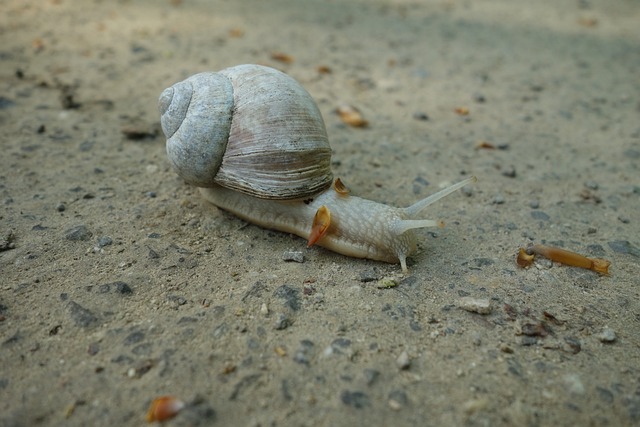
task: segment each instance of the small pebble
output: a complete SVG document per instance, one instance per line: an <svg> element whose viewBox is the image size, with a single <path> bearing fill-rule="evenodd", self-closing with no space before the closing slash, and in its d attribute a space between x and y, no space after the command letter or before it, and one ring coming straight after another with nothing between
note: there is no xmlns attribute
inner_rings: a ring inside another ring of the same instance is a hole
<svg viewBox="0 0 640 427"><path fill-rule="evenodd" d="M282 259L286 262L291 262L304 263L305 259L304 254L300 251L294 251L288 250L290 251L285 251L282 255Z"/></svg>
<svg viewBox="0 0 640 427"><path fill-rule="evenodd" d="M626 224L630 223L630 218L622 215L620 215L619 217L618 215L618 220L624 224Z"/></svg>
<svg viewBox="0 0 640 427"><path fill-rule="evenodd" d="M77 326L84 327L88 327L96 323L98 319L91 311L83 307L79 304L73 301L69 301L67 305L70 315L73 321Z"/></svg>
<svg viewBox="0 0 640 427"><path fill-rule="evenodd" d="M592 190L597 190L599 187L598 183L594 181L588 181L584 183L585 187Z"/></svg>
<svg viewBox="0 0 640 427"><path fill-rule="evenodd" d="M87 241L92 237L92 233L89 231L85 225L79 225L66 230L65 233L65 239L72 241Z"/></svg>
<svg viewBox="0 0 640 427"><path fill-rule="evenodd" d="M605 327L601 332L596 335L596 336L601 342L606 343L610 343L614 342L617 338L615 332L611 329L607 327Z"/></svg>
<svg viewBox="0 0 640 427"><path fill-rule="evenodd" d="M380 376L380 372L374 369L365 369L364 371L365 381L368 387L374 384L379 377Z"/></svg>
<svg viewBox="0 0 640 427"><path fill-rule="evenodd" d="M56 206L56 210L59 212L62 212L66 210L66 208L65 204L61 203L60 203Z"/></svg>
<svg viewBox="0 0 640 427"><path fill-rule="evenodd" d="M493 205L494 204L500 205L505 203L505 199L503 195L499 193L494 197L493 201Z"/></svg>
<svg viewBox="0 0 640 427"><path fill-rule="evenodd" d="M615 240L617 241L608 242L609 247L613 250L618 253L628 254L636 257L640 257L640 248L632 244L626 240Z"/></svg>
<svg viewBox="0 0 640 427"><path fill-rule="evenodd" d="M371 268L361 271L359 277L360 281L365 283L378 280L379 279L379 275L377 271L373 268Z"/></svg>
<svg viewBox="0 0 640 427"><path fill-rule="evenodd" d="M112 241L111 237L105 236L101 237L100 237L97 242L98 247L102 248L103 247L108 246L113 244L113 239Z"/></svg>
<svg viewBox="0 0 640 427"><path fill-rule="evenodd" d="M486 299L479 299L471 297L465 297L457 299L457 306L467 311L482 314L487 314L491 313L492 309L491 305L490 300Z"/></svg>
<svg viewBox="0 0 640 427"><path fill-rule="evenodd" d="M534 210L530 212L530 214L533 219L546 221L550 219L549 215L542 211L536 210Z"/></svg>
<svg viewBox="0 0 640 427"><path fill-rule="evenodd" d="M370 405L370 400L367 394L363 392L359 391L352 391L344 390L341 394L341 401L346 405L351 406L355 408L360 409Z"/></svg>
<svg viewBox="0 0 640 427"><path fill-rule="evenodd" d="M429 116L424 112L416 112L413 114L413 118L417 120L423 121L427 121L429 120Z"/></svg>
<svg viewBox="0 0 640 427"><path fill-rule="evenodd" d="M534 209L538 209L540 205L540 204L539 200L534 200L536 199L532 200L529 203L530 208Z"/></svg>
<svg viewBox="0 0 640 427"><path fill-rule="evenodd" d="M394 390L389 393L388 399L388 403L391 409L396 411L401 409L407 404L408 400L407 395L404 391L400 390Z"/></svg>
<svg viewBox="0 0 640 427"><path fill-rule="evenodd" d="M517 175L515 168L516 167L510 166L509 166L502 171L502 175L506 177L513 178L515 178Z"/></svg>
<svg viewBox="0 0 640 427"><path fill-rule="evenodd" d="M280 313L277 317L276 321L274 323L274 329L277 330L283 330L290 326L292 323L291 319L286 315L282 313Z"/></svg>
<svg viewBox="0 0 640 427"><path fill-rule="evenodd" d="M408 369L410 366L411 361L410 360L409 356L406 350L405 350L397 357L396 361L396 365L397 365L399 369L404 370Z"/></svg>

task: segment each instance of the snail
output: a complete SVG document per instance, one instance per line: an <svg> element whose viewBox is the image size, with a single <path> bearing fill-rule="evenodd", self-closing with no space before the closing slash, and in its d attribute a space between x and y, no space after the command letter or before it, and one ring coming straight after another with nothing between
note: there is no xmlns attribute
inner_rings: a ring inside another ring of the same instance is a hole
<svg viewBox="0 0 640 427"><path fill-rule="evenodd" d="M224 69L218 72L205 72L194 75L164 90L159 99L162 130L166 137L168 158L176 171L186 182L198 187L207 201L247 221L263 227L295 234L308 240L308 247L315 244L345 255L401 264L402 271L407 272L406 258L417 250L414 229L441 225L438 221L421 219L417 216L430 204L474 181L475 177L468 178L405 208L398 208L352 196L339 179L334 180L330 167L331 151L323 119L317 105L305 89L293 78L275 69L263 66L247 64Z"/></svg>

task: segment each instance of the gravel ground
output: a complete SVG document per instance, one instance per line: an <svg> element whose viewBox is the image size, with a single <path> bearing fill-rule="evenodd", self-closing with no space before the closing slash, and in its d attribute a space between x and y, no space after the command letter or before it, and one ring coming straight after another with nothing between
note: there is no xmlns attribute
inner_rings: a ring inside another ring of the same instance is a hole
<svg viewBox="0 0 640 427"><path fill-rule="evenodd" d="M161 395L173 395L187 406L165 425L312 426L365 425L476 426L640 425L640 172L639 3L625 0L538 1L332 1L328 0L164 1L0 0L0 127L0 425L143 426L150 402ZM354 259L306 245L300 238L251 225L210 205L170 170L156 104L162 89L199 71L216 70L242 63L260 63L281 69L301 82L319 103L333 149L332 170L359 196L402 207L468 175L477 175L478 183L429 207L428 217L446 221L446 228L419 232L419 252L410 259L408 275L397 265ZM518 248L540 242L612 261L609 276L537 258L528 270L514 264ZM357 107L369 123L367 128L348 127L334 111L344 103Z"/></svg>

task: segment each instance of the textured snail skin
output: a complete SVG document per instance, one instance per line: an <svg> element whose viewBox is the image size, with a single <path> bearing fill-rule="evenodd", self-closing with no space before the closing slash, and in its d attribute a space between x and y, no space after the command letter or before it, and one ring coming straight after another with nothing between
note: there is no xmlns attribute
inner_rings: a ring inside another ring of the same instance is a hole
<svg viewBox="0 0 640 427"><path fill-rule="evenodd" d="M400 262L403 272L407 271L406 258L416 251L416 239L413 229L440 225L437 221L414 219L425 207L465 185L475 181L475 177L471 177L424 199L407 208L398 208L353 196L340 194L332 187L318 194L311 199L288 201L267 200L258 198L218 186L200 189L204 198L215 205L247 221L263 227L295 234L308 240L313 225L316 212L324 205L331 213L331 224L325 235L316 244L347 256L377 260L392 263Z"/></svg>

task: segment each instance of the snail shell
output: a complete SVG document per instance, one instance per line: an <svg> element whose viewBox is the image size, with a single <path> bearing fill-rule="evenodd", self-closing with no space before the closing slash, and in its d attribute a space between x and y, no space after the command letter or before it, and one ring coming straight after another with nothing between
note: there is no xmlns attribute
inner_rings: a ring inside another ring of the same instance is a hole
<svg viewBox="0 0 640 427"><path fill-rule="evenodd" d="M329 187L333 179L330 168L331 150L321 114L308 92L292 78L281 72L265 66L246 64L225 69L218 72L205 72L197 74L164 90L159 99L162 129L167 139L167 154L176 171L186 182L199 187L223 186L258 198L287 200L307 198Z"/></svg>

